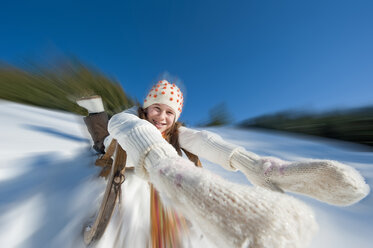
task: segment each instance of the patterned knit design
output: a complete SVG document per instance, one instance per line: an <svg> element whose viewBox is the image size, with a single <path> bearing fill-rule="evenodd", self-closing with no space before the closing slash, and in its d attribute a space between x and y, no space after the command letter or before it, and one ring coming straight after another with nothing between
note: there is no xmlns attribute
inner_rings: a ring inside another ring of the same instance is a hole
<svg viewBox="0 0 373 248"><path fill-rule="evenodd" d="M168 198L163 202L170 202L189 219L198 224L208 237L220 247L248 247L255 248L274 247L278 248L285 247L305 247L309 243L317 228L312 211L303 203L289 196L259 188L252 188L239 185L226 181L204 169L195 167L191 162L181 158L161 159L157 164L146 162L146 167L150 176L150 180L164 198Z"/></svg>
<svg viewBox="0 0 373 248"><path fill-rule="evenodd" d="M167 80L161 80L156 84L154 85L148 94L143 104L143 108L146 108L151 105L156 103L165 104L172 108L174 111L176 115L175 121L178 119L182 111L184 99L183 94L179 88L174 84L169 83Z"/></svg>
<svg viewBox="0 0 373 248"><path fill-rule="evenodd" d="M257 185L268 187L272 189L278 187L283 190L310 196L324 202L335 205L345 206L353 204L359 201L366 196L370 190L360 173L353 168L336 161L324 160L311 160L296 162L290 162L270 157L263 157L258 160L254 159L251 154L243 150L237 150L232 157L232 165L246 174L250 181Z"/></svg>

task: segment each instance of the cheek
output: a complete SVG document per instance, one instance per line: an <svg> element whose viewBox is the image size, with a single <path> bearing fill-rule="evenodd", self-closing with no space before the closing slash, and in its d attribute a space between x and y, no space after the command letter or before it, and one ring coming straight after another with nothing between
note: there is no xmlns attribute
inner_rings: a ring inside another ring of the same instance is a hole
<svg viewBox="0 0 373 248"><path fill-rule="evenodd" d="M174 116L170 116L167 118L168 122L167 120L168 124L172 125L174 123L175 117Z"/></svg>
<svg viewBox="0 0 373 248"><path fill-rule="evenodd" d="M147 117L149 119L155 116L155 112L150 110L149 112L148 110Z"/></svg>

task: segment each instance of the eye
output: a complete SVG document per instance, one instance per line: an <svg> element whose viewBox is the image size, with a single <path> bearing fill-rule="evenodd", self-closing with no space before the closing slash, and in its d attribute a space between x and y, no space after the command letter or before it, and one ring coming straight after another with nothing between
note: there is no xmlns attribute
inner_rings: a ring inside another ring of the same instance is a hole
<svg viewBox="0 0 373 248"><path fill-rule="evenodd" d="M171 111L167 111L167 114L169 115L173 115L175 114Z"/></svg>

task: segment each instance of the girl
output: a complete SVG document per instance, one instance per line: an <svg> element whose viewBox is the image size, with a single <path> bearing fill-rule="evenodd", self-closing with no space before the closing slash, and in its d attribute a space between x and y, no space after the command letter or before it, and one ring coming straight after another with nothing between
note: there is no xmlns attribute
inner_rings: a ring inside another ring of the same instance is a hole
<svg viewBox="0 0 373 248"><path fill-rule="evenodd" d="M151 232L141 237L151 237L152 247L168 247L197 246L196 242L203 242L192 237L187 240L185 233L197 233L201 231L208 238L204 241L222 247L302 247L309 242L317 227L311 210L303 203L280 192L288 191L303 194L334 205L350 205L365 197L369 192L369 188L361 176L355 169L334 161L316 160L293 163L270 157L261 157L242 148L224 141L219 135L206 131L198 131L184 127L177 121L183 109L183 94L177 86L161 79L149 92L141 108L135 107L113 116L109 122L107 131L107 118L100 98L78 100L79 105L86 108L90 114L85 120L94 141L96 150L103 152L114 137L127 153L127 165L135 167L135 172L129 184L135 181L143 183L142 189L149 188L146 182L150 182L151 199L149 203L151 207L150 221L142 221L151 227ZM241 170L253 184L261 187L246 187L228 182L199 167L199 156L232 171ZM178 227L182 231L176 234L174 227L168 230L166 226ZM182 150L193 163L182 157ZM123 185L124 190L130 189L130 185Z"/></svg>

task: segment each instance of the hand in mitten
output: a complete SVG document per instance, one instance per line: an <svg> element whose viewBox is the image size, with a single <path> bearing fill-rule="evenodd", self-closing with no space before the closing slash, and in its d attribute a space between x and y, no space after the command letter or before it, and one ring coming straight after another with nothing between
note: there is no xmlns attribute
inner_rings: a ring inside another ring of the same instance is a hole
<svg viewBox="0 0 373 248"><path fill-rule="evenodd" d="M252 184L266 188L275 191L280 192L284 192L279 186L270 180L267 173L274 169L278 171L282 170L287 163L282 160L274 158L262 158L255 154L247 151L241 148L237 148L234 152L231 158L231 166L234 168L239 170L245 174L245 175Z"/></svg>
<svg viewBox="0 0 373 248"><path fill-rule="evenodd" d="M271 157L253 157L252 154L242 149L238 149L232 156L231 165L242 171L253 184L271 189L277 191L288 191L306 195L330 204L343 206L350 205L357 202L366 196L369 192L369 187L365 182L363 177L353 168L336 161L324 160L314 160L295 162L284 161L280 159Z"/></svg>
<svg viewBox="0 0 373 248"><path fill-rule="evenodd" d="M255 247L259 248L272 247L304 247L305 244L309 243L317 228L313 215L312 210L303 203L289 196L283 195L257 188L251 188L231 183L220 178L201 168L197 168L190 161L178 156L174 148L163 139L159 131L150 123L131 116L121 115L113 117L109 124L109 131L127 153L128 157L136 166L136 170L143 169L148 176L148 180L153 184L161 195L162 199L169 199L164 202L173 206L190 220L198 224L202 230L208 230L205 234L218 245L224 247Z"/></svg>
<svg viewBox="0 0 373 248"><path fill-rule="evenodd" d="M144 179L148 180L147 170L146 166L151 166L155 164L160 160L166 158L178 157L176 150L168 143L164 139L158 129L148 121L139 118L132 114L123 112L113 116L109 123L108 128L110 135L116 139L121 146L127 153L127 160L131 161L135 167L136 174Z"/></svg>
<svg viewBox="0 0 373 248"><path fill-rule="evenodd" d="M317 229L317 225L314 219L312 211L306 204L290 196L258 188L249 187L229 182L202 168L197 167L188 160L180 157L159 160L158 164L148 167L150 182L154 185L166 204L172 204L171 206L201 229L209 240L215 243L217 247L251 247L262 248L273 247L280 248L291 247L298 248L307 246Z"/></svg>

